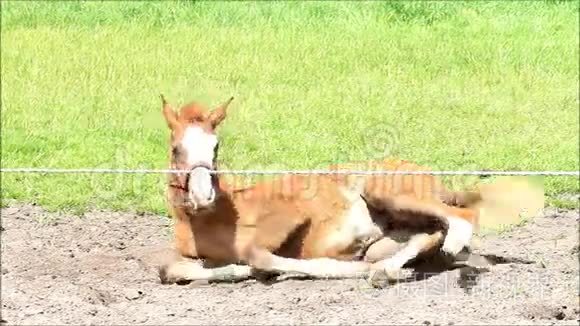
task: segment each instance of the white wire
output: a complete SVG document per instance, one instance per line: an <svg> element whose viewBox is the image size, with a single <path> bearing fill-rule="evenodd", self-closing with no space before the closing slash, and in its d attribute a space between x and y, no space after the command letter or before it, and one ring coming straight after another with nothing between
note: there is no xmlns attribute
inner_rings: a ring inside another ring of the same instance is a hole
<svg viewBox="0 0 580 326"><path fill-rule="evenodd" d="M216 170L209 173L214 174L251 175L278 175L283 174L306 175L335 175L337 174L342 175L346 174L351 175L481 175L490 176L494 175L509 176L580 176L580 171L426 171L380 170L278 170ZM41 173L45 174L62 173L74 173L78 174L85 173L102 173L125 174L165 174L188 173L188 170L152 169L109 169L105 168L97 169L84 168L72 169L44 168L0 168L0 172L5 173Z"/></svg>

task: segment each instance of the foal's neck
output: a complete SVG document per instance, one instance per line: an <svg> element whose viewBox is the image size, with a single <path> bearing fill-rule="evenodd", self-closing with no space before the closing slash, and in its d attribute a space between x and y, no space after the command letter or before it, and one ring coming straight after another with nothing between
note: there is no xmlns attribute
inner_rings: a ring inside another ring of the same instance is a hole
<svg viewBox="0 0 580 326"><path fill-rule="evenodd" d="M216 198L211 207L195 210L191 207L187 208L187 213L190 217L190 218L198 220L208 218L213 220L222 219L230 220L232 218L237 216L237 211L235 207L231 185L218 178L215 189L216 193Z"/></svg>

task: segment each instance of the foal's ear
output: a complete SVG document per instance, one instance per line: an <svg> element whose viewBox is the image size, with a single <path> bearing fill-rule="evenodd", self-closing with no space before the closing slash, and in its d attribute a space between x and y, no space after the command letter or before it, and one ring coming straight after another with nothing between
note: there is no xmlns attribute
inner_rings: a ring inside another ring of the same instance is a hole
<svg viewBox="0 0 580 326"><path fill-rule="evenodd" d="M174 129L176 128L178 124L178 120L176 112L173 109L167 102L162 93L160 96L162 101L163 109L163 114L167 123L169 128L173 130Z"/></svg>
<svg viewBox="0 0 580 326"><path fill-rule="evenodd" d="M222 104L217 108L212 111L209 115L209 120L214 128L218 126L225 118L227 115L227 109L230 103L233 101L234 97L230 97L227 101Z"/></svg>

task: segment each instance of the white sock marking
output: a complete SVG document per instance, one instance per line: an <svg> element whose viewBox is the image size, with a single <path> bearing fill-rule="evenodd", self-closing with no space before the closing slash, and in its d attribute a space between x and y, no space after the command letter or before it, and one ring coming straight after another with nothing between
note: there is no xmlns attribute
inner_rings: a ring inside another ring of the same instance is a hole
<svg viewBox="0 0 580 326"><path fill-rule="evenodd" d="M367 273L370 266L366 262L350 261L341 261L329 258L298 259L288 258L273 255L270 270L279 272L296 273L305 274L312 277L325 278L337 278L360 277L362 273Z"/></svg>
<svg viewBox="0 0 580 326"><path fill-rule="evenodd" d="M180 280L233 280L237 280L249 278L251 275L251 267L246 265L240 265L232 264L220 267L212 268L204 268L199 261L179 261L168 267L167 274L170 278Z"/></svg>
<svg viewBox="0 0 580 326"><path fill-rule="evenodd" d="M466 246L468 246L472 237L473 233L473 225L464 219L458 217L452 216L448 216L447 218L449 225L447 235L444 241L442 249L446 252L455 256Z"/></svg>

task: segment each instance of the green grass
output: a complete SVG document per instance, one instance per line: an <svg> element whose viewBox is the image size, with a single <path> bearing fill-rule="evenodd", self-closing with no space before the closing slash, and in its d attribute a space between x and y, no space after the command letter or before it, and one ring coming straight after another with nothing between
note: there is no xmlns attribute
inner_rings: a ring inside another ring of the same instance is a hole
<svg viewBox="0 0 580 326"><path fill-rule="evenodd" d="M236 99L221 130L220 160L227 169L323 168L330 163L394 156L429 165L434 169L578 170L579 39L578 2L326 2L2 2L2 124L2 167L115 168L167 168L167 130L161 115L159 92L177 105L195 98L213 106L233 95ZM163 175L42 175L2 174L2 197L36 202L48 208L81 211L91 207L164 213ZM544 178L545 189L555 203L559 193L578 193L579 183L576 177Z"/></svg>

